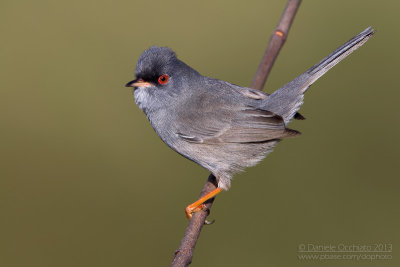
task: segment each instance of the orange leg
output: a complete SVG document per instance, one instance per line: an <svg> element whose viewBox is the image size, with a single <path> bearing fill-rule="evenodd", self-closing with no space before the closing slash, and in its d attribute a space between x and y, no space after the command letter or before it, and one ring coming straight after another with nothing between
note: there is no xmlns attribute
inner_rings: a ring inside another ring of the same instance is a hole
<svg viewBox="0 0 400 267"><path fill-rule="evenodd" d="M189 220L191 219L193 213L197 212L198 211L206 209L203 203L212 198L222 191L222 189L218 187L195 202L187 206L185 210L186 215Z"/></svg>

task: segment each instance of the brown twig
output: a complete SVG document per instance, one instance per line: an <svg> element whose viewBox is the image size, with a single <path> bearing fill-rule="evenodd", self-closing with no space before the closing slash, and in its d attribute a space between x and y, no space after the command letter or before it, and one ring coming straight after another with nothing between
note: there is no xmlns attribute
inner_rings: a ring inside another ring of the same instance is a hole
<svg viewBox="0 0 400 267"><path fill-rule="evenodd" d="M170 267L187 266L191 263L195 246L200 234L201 230L205 223L206 218L209 214L209 212L215 198L213 198L204 203L208 211L201 211L194 213L187 227L179 248L175 251L175 255ZM207 181L200 194L200 197L205 195L213 190L217 187L217 183L216 178L211 173Z"/></svg>
<svg viewBox="0 0 400 267"><path fill-rule="evenodd" d="M267 48L261 61L250 87L255 89L262 90L265 84L266 80L279 53L287 37L295 15L300 4L302 0L289 0L279 22L275 30L270 38Z"/></svg>
<svg viewBox="0 0 400 267"><path fill-rule="evenodd" d="M301 0L289 0L276 29L270 39L267 48L251 85L252 88L261 90L263 88L269 73L278 54L285 41L297 10L300 4ZM180 247L175 251L175 255L171 264L170 267L178 267L187 266L191 263L195 246L214 200L214 198L205 203L207 211L201 211L194 213L186 229L184 236L181 241ZM211 173L207 182L203 188L200 197L205 195L213 190L217 188L217 183L215 178Z"/></svg>

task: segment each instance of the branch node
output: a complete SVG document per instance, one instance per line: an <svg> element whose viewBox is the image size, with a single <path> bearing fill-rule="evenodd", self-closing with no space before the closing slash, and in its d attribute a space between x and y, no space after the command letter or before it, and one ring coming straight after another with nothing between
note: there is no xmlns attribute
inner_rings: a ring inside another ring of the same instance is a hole
<svg viewBox="0 0 400 267"><path fill-rule="evenodd" d="M276 29L274 33L276 35L281 38L281 39L286 40L286 35L282 30Z"/></svg>

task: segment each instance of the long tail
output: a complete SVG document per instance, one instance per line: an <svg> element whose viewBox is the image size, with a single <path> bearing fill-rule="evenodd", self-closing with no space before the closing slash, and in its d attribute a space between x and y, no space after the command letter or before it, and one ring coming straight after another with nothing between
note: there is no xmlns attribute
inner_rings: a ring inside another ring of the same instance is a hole
<svg viewBox="0 0 400 267"><path fill-rule="evenodd" d="M282 116L285 122L288 123L293 117L299 109L303 102L304 93L305 93L311 84L312 84L334 66L365 43L375 32L371 27L369 27L334 51L329 55L304 73L279 89L265 99L266 104L265 105L266 109Z"/></svg>

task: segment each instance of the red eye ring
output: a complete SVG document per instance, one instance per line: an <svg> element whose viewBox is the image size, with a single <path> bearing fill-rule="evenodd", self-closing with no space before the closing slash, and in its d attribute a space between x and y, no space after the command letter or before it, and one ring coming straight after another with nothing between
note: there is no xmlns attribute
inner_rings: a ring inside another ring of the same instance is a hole
<svg viewBox="0 0 400 267"><path fill-rule="evenodd" d="M160 76L159 75L158 82L159 84L163 85L167 83L168 83L169 79L169 75L165 74L164 74Z"/></svg>

